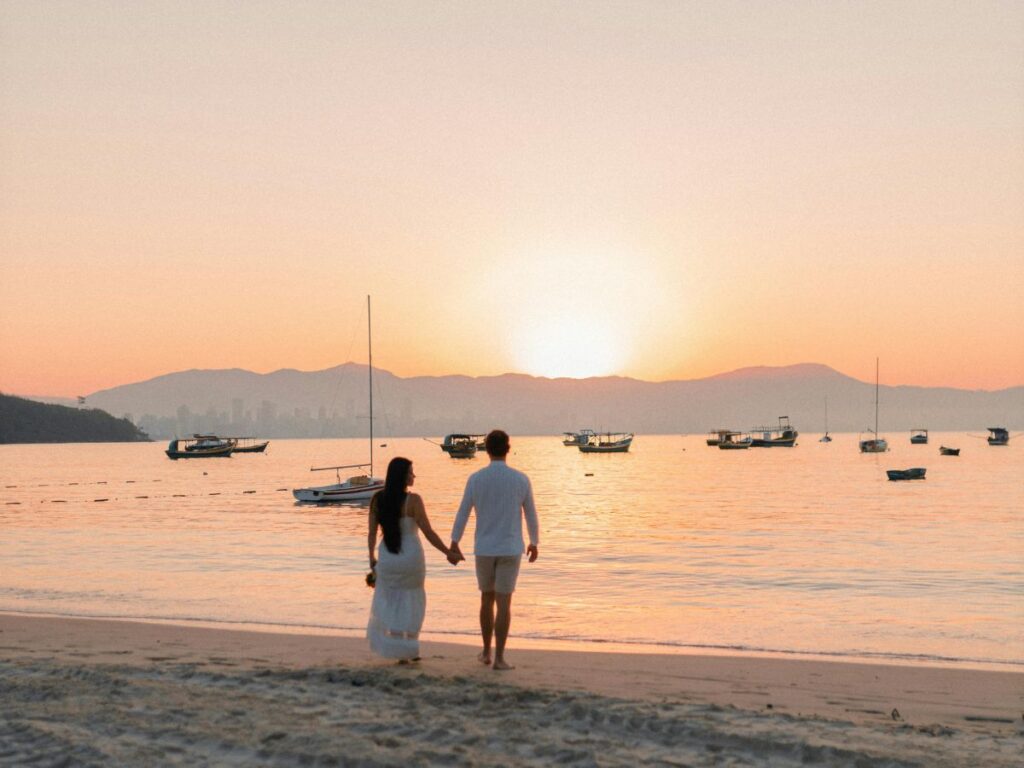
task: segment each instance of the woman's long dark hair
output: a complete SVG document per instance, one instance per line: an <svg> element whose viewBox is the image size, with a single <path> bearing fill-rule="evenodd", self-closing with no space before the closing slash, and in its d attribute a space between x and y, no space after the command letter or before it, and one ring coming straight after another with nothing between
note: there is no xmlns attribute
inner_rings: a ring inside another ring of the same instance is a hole
<svg viewBox="0 0 1024 768"><path fill-rule="evenodd" d="M392 554L399 554L401 547L401 534L400 517L407 493L409 471L412 465L411 461L402 457L395 457L389 463L386 475L384 489L375 494L373 501L378 521L383 532L383 543Z"/></svg>

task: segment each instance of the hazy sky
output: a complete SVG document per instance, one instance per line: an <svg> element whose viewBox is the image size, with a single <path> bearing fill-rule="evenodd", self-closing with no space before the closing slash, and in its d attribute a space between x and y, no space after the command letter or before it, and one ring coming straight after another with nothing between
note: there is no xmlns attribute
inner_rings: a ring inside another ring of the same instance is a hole
<svg viewBox="0 0 1024 768"><path fill-rule="evenodd" d="M1024 384L1024 2L322 2L0 2L0 391L71 396L187 368L318 369L365 356L365 295L374 295L374 363L400 374L626 375L655 380L699 377L748 365L820 362L869 381L880 356L883 383L995 388Z"/></svg>

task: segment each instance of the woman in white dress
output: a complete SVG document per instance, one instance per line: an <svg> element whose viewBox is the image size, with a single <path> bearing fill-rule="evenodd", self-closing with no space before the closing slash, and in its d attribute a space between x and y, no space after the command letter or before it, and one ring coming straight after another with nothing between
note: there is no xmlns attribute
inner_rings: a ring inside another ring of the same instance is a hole
<svg viewBox="0 0 1024 768"><path fill-rule="evenodd" d="M424 619L426 600L424 587L425 573L425 556L418 532L422 531L429 542L447 557L452 553L431 527L422 499L418 494L407 492L415 477L410 460L396 456L389 464L384 489L375 494L370 503L368 539L370 567L377 573L367 632L370 648L380 656L405 662L419 660L419 634ZM378 528L382 533L379 556L375 556Z"/></svg>

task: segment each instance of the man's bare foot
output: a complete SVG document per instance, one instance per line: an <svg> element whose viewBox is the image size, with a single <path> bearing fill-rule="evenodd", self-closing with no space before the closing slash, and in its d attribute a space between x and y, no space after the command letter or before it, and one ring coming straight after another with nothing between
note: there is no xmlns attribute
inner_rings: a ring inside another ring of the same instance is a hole
<svg viewBox="0 0 1024 768"><path fill-rule="evenodd" d="M516 668L502 660L496 660L493 664L492 668L496 671L512 670Z"/></svg>
<svg viewBox="0 0 1024 768"><path fill-rule="evenodd" d="M478 661L485 665L491 665L492 661L491 657L489 652L485 651L478 654Z"/></svg>

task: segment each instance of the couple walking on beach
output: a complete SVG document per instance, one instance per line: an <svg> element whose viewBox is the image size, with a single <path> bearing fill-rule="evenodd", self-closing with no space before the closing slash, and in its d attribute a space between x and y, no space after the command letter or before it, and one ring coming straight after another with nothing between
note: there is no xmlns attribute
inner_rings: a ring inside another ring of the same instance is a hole
<svg viewBox="0 0 1024 768"><path fill-rule="evenodd" d="M452 530L451 545L447 547L431 526L421 496L408 491L415 477L410 460L398 457L389 462L384 489L375 494L370 504L368 540L370 565L377 574L367 633L371 649L379 655L404 661L419 660L419 634L425 614L425 559L419 532L455 566L465 558L459 546L472 509L477 513L474 552L480 599L480 625L483 649L477 658L497 671L513 668L503 658L511 620L511 605L524 549L522 521L525 516L529 537L528 558L531 563L538 558L539 528L529 477L507 466L506 459L510 446L509 435L496 429L486 436L485 445L491 464L469 476ZM378 530L383 534L378 554L377 544Z"/></svg>

